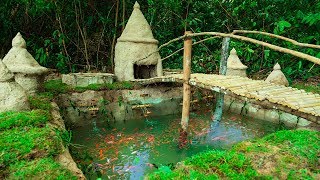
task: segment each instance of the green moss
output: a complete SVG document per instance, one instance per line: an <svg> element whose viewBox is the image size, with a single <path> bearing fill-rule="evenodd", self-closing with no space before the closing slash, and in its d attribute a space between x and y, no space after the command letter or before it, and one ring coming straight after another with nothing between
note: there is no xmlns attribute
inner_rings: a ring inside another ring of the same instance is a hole
<svg viewBox="0 0 320 180"><path fill-rule="evenodd" d="M147 177L150 179L279 179L316 179L320 173L319 169L320 139L320 132L317 132L305 130L293 130L295 131L284 130L272 134L260 139L249 142L243 142L238 144L228 151L221 151L215 150L199 154L187 159L179 165L173 171L166 167L161 168ZM261 174L257 173L259 172L264 172Z"/></svg>
<svg viewBox="0 0 320 180"><path fill-rule="evenodd" d="M52 109L51 102L58 91L53 91L54 93L51 92L41 93L29 98L32 111L18 112L8 112L0 113L0 179L76 179L70 172L69 170L61 166L51 158L61 153L63 143L61 134L54 131L47 124L51 119L51 115L50 110ZM48 86L53 89L54 83Z"/></svg>
<svg viewBox="0 0 320 180"><path fill-rule="evenodd" d="M42 127L48 122L49 118L49 113L46 111L38 109L39 110L35 110L23 112L8 112L0 113L0 130L10 129L16 127L32 126L37 127Z"/></svg>
<svg viewBox="0 0 320 180"><path fill-rule="evenodd" d="M62 84L62 80L51 80L46 82L45 81L44 88L45 86L45 91L49 92L55 95L63 93L74 92L83 92L89 90L96 90L94 91L103 90L116 90L129 89L133 89L138 84L131 82L115 82L111 84L90 84L89 86L85 87L77 87L73 88L63 83Z"/></svg>
<svg viewBox="0 0 320 180"><path fill-rule="evenodd" d="M62 84L62 80L51 80L49 81L48 81L44 83L44 87L46 92L50 92L56 95L56 94L65 93L66 93L71 90L69 86L63 83Z"/></svg>
<svg viewBox="0 0 320 180"><path fill-rule="evenodd" d="M270 135L267 136L260 141L263 142L267 142L282 149L295 156L299 156L302 157L307 158L308 162L309 163L314 164L318 163L318 157L320 153L320 132L303 130L297 130L293 131L279 131Z"/></svg>
<svg viewBox="0 0 320 180"><path fill-rule="evenodd" d="M52 107L51 104L52 101L54 96L52 93L41 93L34 96L30 96L29 99L30 105L32 110L33 109L40 109L50 111Z"/></svg>
<svg viewBox="0 0 320 180"><path fill-rule="evenodd" d="M27 162L29 161L21 161L13 165L9 168L9 174L8 178L11 179L62 179L69 179L67 180L78 179L67 170L59 164L54 161L54 159L50 158L46 158L42 159L38 159L33 161Z"/></svg>
<svg viewBox="0 0 320 180"><path fill-rule="evenodd" d="M0 150L1 154L0 159L0 166L7 166L11 163L21 160L26 160L33 159L41 157L51 156L59 154L61 150L61 138L57 136L55 132L52 131L49 127L39 128L32 128L27 127L23 128L15 128L1 132L0 135L0 145L1 143Z"/></svg>
<svg viewBox="0 0 320 180"><path fill-rule="evenodd" d="M244 154L238 153L231 151L230 152L224 151L208 151L210 152L201 153L185 160L182 168L178 168L174 171L170 171L167 169L159 169L159 171L151 175L149 179L204 179L216 179L220 178L235 179L245 179L257 177L258 173L254 170L251 164L249 159L244 156Z"/></svg>
<svg viewBox="0 0 320 180"><path fill-rule="evenodd" d="M135 85L136 84L132 82L128 82L124 81L125 82L115 82L111 84L91 84L86 87L76 87L75 86L74 91L81 92L83 92L87 90L96 90L94 91L103 90L116 90L129 89L133 89L133 88Z"/></svg>

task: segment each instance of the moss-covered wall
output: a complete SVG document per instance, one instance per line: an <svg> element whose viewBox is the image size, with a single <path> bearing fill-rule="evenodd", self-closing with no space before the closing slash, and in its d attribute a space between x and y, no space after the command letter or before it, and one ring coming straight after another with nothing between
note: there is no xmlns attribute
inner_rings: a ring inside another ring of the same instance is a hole
<svg viewBox="0 0 320 180"><path fill-rule="evenodd" d="M30 98L30 102L32 107L32 111L16 112L5 112L0 114L0 145L0 179L32 179L36 178L41 179L73 179L84 178L83 174L70 169L62 163L57 158L64 154L67 150L65 146L63 134L66 134L63 121L59 120L59 112L52 106L51 101L53 96L49 94L43 94Z"/></svg>

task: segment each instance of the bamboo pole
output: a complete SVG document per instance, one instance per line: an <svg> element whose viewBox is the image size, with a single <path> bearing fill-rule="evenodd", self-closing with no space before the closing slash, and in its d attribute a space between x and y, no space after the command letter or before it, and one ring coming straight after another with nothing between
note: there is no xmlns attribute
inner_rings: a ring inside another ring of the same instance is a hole
<svg viewBox="0 0 320 180"><path fill-rule="evenodd" d="M190 104L190 100L191 90L189 82L190 78L191 70L191 59L192 45L192 41L191 37L186 37L184 41L184 48L183 67L183 105L181 123L182 129L185 133L187 130L189 120ZM186 31L185 34L188 35L193 33L190 31Z"/></svg>
<svg viewBox="0 0 320 180"><path fill-rule="evenodd" d="M224 38L223 39L221 53L220 67L219 72L220 75L226 75L227 67L227 60L229 52L229 48L230 38L228 37L226 37ZM213 117L214 118L213 120L217 122L221 121L222 116L223 112L224 98L224 94L220 92L221 93L216 93L217 97L216 100L216 104L215 111Z"/></svg>
<svg viewBox="0 0 320 180"><path fill-rule="evenodd" d="M189 119L190 111L190 105L191 87L189 83L191 71L191 60L192 54L191 56L192 48L192 38L187 36L186 36L184 40L184 46L183 67L183 106L182 111L181 126L179 138L178 147L181 149L185 147L186 147L188 141L187 140L187 131ZM184 35L189 35L193 33L190 31L186 31Z"/></svg>

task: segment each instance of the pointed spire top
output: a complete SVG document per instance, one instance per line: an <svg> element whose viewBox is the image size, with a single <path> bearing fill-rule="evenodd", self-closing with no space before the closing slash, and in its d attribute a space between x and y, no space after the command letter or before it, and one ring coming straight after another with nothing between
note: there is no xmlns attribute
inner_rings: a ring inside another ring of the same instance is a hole
<svg viewBox="0 0 320 180"><path fill-rule="evenodd" d="M280 85L288 86L289 84L288 80L287 79L281 70L281 68L279 64L277 62L276 64L273 69L273 70L269 75L265 81L268 82L274 83Z"/></svg>
<svg viewBox="0 0 320 180"><path fill-rule="evenodd" d="M243 65L239 58L237 54L237 52L234 47L231 51L227 61L227 67L231 69L247 69L247 66Z"/></svg>
<svg viewBox="0 0 320 180"><path fill-rule="evenodd" d="M39 64L26 49L26 41L25 41L20 33L19 33L13 38L12 42L12 46L13 46L3 59L2 61L6 66L12 73L35 74L40 74L47 73L48 69L39 65Z"/></svg>
<svg viewBox="0 0 320 180"><path fill-rule="evenodd" d="M151 28L140 9L140 6L138 2L136 2L132 13L121 36L118 38L118 42L122 41L123 42L128 42L145 43L149 43L158 44L158 40L154 39L151 29Z"/></svg>
<svg viewBox="0 0 320 180"><path fill-rule="evenodd" d="M25 48L26 48L26 41L25 41L19 31L16 36L13 38L12 43L12 47Z"/></svg>
<svg viewBox="0 0 320 180"><path fill-rule="evenodd" d="M133 8L136 9L140 9L140 6L138 2L136 1Z"/></svg>
<svg viewBox="0 0 320 180"><path fill-rule="evenodd" d="M273 70L281 70L281 66L277 63L276 64L273 68Z"/></svg>
<svg viewBox="0 0 320 180"><path fill-rule="evenodd" d="M236 48L233 48L230 53L232 55L237 55L237 53L235 49Z"/></svg>

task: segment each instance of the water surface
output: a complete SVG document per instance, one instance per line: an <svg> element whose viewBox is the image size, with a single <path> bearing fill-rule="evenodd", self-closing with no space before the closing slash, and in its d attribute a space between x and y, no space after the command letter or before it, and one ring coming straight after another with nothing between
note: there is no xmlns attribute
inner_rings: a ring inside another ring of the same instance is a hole
<svg viewBox="0 0 320 180"><path fill-rule="evenodd" d="M189 146L185 149L179 149L177 145L178 141L180 122L180 116L164 116L153 118L146 118L125 122L107 123L102 119L93 119L91 125L85 127L81 127L73 130L73 143L85 146L77 150L81 153L87 153L93 157L88 175L88 179L96 179L101 174L103 179L143 179L143 176L155 170L155 166L167 165L170 166L200 152L215 149L228 149L233 145L238 142L263 136L270 133L274 132L278 129L278 125L264 121L258 120L229 113L225 113L221 122L219 123L212 122L210 113L206 111L205 115L191 114L189 125Z"/></svg>

